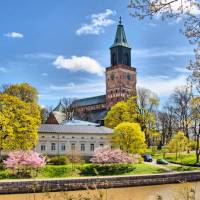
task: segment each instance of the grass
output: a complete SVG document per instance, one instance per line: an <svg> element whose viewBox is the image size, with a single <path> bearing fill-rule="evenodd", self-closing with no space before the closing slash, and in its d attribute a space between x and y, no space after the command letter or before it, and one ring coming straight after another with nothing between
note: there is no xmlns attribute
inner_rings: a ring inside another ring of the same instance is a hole
<svg viewBox="0 0 200 200"><path fill-rule="evenodd" d="M72 165L68 164L70 165L62 165L58 166L54 165L48 165L43 168L39 170L38 175L36 178L58 178L77 177L81 177L80 172L78 169L78 164L74 170L72 170ZM160 167L156 166L154 166L149 164L143 163L139 164L133 164L132 169L134 170L127 172L129 173L122 173L117 175L128 175L147 174L151 174L162 173L167 172ZM10 179L17 178L10 174L8 170L1 170L0 173L0 179ZM83 164L82 167L85 167L90 165L92 164ZM112 175L114 174L110 174L108 175Z"/></svg>
<svg viewBox="0 0 200 200"><path fill-rule="evenodd" d="M168 166L166 167L173 171L181 172L186 171L193 171L198 170L200 169L196 167L182 166L171 166L173 165L169 166L171 165Z"/></svg>
<svg viewBox="0 0 200 200"><path fill-rule="evenodd" d="M128 173L125 174L127 175L146 174L151 174L164 173L167 171L162 168L158 166L156 166L149 164L143 163L141 164L137 164L133 165L135 166L135 169L132 171Z"/></svg>
<svg viewBox="0 0 200 200"><path fill-rule="evenodd" d="M165 160L167 160L169 162L174 162L179 163L185 165L192 165L196 164L196 157L195 152L190 152L192 153L187 154L189 153L183 153L182 156L182 160L179 158L176 159L176 157L175 153L166 153L165 156ZM163 158L163 154L161 150L157 150L156 153L152 154L152 150L151 149L147 149L146 153L152 155L154 159Z"/></svg>
<svg viewBox="0 0 200 200"><path fill-rule="evenodd" d="M182 162L180 158L177 158L176 160L176 155L174 154L167 154L165 159L169 161L170 162L182 163L184 165L189 165L187 164L191 165L196 164L196 157L194 152L193 152L189 154L185 153L187 154L182 154Z"/></svg>

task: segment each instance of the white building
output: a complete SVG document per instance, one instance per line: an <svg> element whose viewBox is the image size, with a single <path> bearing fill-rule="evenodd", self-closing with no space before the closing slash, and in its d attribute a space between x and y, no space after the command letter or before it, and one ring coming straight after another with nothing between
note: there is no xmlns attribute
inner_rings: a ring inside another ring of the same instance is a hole
<svg viewBox="0 0 200 200"><path fill-rule="evenodd" d="M39 129L39 141L36 147L36 151L43 154L52 155L65 155L73 151L77 152L80 155L85 158L91 157L96 147L102 147L109 144L109 140L110 136L113 132L113 130L97 124L93 123L76 120L74 120L61 124L42 124Z"/></svg>

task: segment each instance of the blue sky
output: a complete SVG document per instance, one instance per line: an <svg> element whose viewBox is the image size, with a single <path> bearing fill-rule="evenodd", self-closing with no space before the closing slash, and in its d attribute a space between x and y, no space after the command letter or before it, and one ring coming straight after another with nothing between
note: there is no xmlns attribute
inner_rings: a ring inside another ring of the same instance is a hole
<svg viewBox="0 0 200 200"><path fill-rule="evenodd" d="M158 18L151 20L138 21L130 16L131 11L127 7L129 0L87 0L81 1L67 0L22 0L18 1L8 0L1 0L0 5L0 84L7 84L27 82L37 88L39 92L39 103L42 105L55 106L61 97L85 97L105 94L104 68L110 65L109 52L109 48L113 43L119 16L122 16L122 20L125 27L126 34L129 44L132 48L132 65L137 68L137 85L146 87L157 93L163 103L173 90L174 87L184 85L188 72L185 68L188 64L189 60L193 58L193 49L184 36L180 33L180 29L183 25L182 19L172 19L164 22Z"/></svg>

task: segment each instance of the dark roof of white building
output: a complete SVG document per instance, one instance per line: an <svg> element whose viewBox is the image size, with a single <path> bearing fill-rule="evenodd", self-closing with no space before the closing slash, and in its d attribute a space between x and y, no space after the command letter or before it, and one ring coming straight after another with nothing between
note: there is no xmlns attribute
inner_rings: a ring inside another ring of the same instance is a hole
<svg viewBox="0 0 200 200"><path fill-rule="evenodd" d="M113 133L113 129L108 128L103 126L95 125L69 125L63 124L65 125L59 124L42 124L39 129L39 133L66 133L68 134L72 133L89 134L109 134Z"/></svg>

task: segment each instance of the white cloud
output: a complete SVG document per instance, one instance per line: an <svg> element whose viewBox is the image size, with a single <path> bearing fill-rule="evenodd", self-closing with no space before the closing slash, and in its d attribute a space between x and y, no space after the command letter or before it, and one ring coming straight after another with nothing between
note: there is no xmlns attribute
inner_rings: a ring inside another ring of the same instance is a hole
<svg viewBox="0 0 200 200"><path fill-rule="evenodd" d="M5 67L0 67L0 72L4 73L8 72L7 71Z"/></svg>
<svg viewBox="0 0 200 200"><path fill-rule="evenodd" d="M15 32L9 32L5 34L4 35L4 36L12 38L22 38L25 36L21 33Z"/></svg>
<svg viewBox="0 0 200 200"><path fill-rule="evenodd" d="M97 61L92 58L86 56L82 56L78 57L79 56L73 56L70 58L65 58L61 55L62 56L58 56L56 60L55 60L53 64L55 65L57 69L62 69L60 68L66 69L70 71L76 72L77 71L82 71L94 74L101 76L104 74L104 70L105 70Z"/></svg>
<svg viewBox="0 0 200 200"><path fill-rule="evenodd" d="M51 59L49 60L53 59L56 59L58 55L50 53L26 53L28 54L24 54L23 57L27 59Z"/></svg>
<svg viewBox="0 0 200 200"><path fill-rule="evenodd" d="M102 13L94 14L93 14L90 16L91 20L91 22L87 24L83 24L76 32L77 35L82 35L93 34L97 35L104 32L104 28L111 25L115 23L115 21L110 18L116 14L116 11L113 11L109 9L106 9L106 11Z"/></svg>
<svg viewBox="0 0 200 200"><path fill-rule="evenodd" d="M173 69L175 70L175 71L183 73L190 73L190 71L184 67L185 68L181 67L177 67Z"/></svg>
<svg viewBox="0 0 200 200"><path fill-rule="evenodd" d="M170 49L160 48L144 49L137 49L133 50L133 53L136 55L134 56L141 57L161 57L168 56L166 57L175 56L193 56L194 54L193 49L189 48L185 48L184 47L180 48L176 48Z"/></svg>
<svg viewBox="0 0 200 200"><path fill-rule="evenodd" d="M42 76L48 76L48 73L44 73L46 72L42 73Z"/></svg>
<svg viewBox="0 0 200 200"><path fill-rule="evenodd" d="M150 22L146 24L151 27L156 27L158 25L155 23Z"/></svg>
<svg viewBox="0 0 200 200"><path fill-rule="evenodd" d="M186 84L187 76L183 75L181 75L175 78L174 77L170 79L166 79L166 77L162 78L164 77L154 76L156 77L144 77L146 78L140 77L138 79L138 84L140 87L144 87L149 89L151 90L160 96L168 96L173 92L175 88Z"/></svg>
<svg viewBox="0 0 200 200"><path fill-rule="evenodd" d="M45 90L40 93L39 97L40 99L51 100L58 100L62 98L63 97L75 97L80 98L92 96L105 94L105 88L106 88L104 80L100 79L102 80L94 81L90 81L82 83L77 84L72 82L69 83L64 85L56 85L52 84L45 89Z"/></svg>

